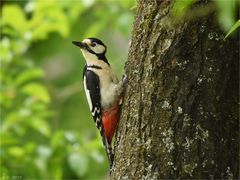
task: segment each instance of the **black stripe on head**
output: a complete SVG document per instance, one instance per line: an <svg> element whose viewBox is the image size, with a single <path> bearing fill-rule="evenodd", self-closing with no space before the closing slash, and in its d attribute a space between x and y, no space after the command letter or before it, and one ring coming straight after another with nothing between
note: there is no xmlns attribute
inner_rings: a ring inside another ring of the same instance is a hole
<svg viewBox="0 0 240 180"><path fill-rule="evenodd" d="M105 52L100 54L95 53L95 52L88 47L87 46L86 50L91 53L96 55L97 56L99 60L101 60L105 62L109 65L110 65L105 55Z"/></svg>
<svg viewBox="0 0 240 180"><path fill-rule="evenodd" d="M96 54L96 56L97 56L99 60L101 60L105 62L109 65L110 65L107 59L106 58L105 54L103 53L101 54Z"/></svg>
<svg viewBox="0 0 240 180"><path fill-rule="evenodd" d="M90 38L86 38L92 41L90 42L95 42L96 44L103 45L105 47L105 51L103 53L99 54L96 53L88 47L86 48L90 53L95 54L98 58L98 59L103 61L107 63L109 65L110 65L107 59L106 58L105 54L106 52L107 47L105 45L102 41L96 38L92 38L94 37Z"/></svg>
<svg viewBox="0 0 240 180"><path fill-rule="evenodd" d="M102 69L102 67L95 65L88 65L87 67L89 68Z"/></svg>
<svg viewBox="0 0 240 180"><path fill-rule="evenodd" d="M100 40L96 38L90 37L92 38L86 38L88 39L92 40L91 41L104 46L106 48L105 44Z"/></svg>

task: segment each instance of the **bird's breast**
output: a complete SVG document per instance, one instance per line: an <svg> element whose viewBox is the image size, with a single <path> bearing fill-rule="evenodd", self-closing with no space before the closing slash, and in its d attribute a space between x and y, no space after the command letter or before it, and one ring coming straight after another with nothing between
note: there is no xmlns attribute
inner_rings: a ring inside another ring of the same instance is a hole
<svg viewBox="0 0 240 180"><path fill-rule="evenodd" d="M89 68L97 74L99 78L100 88L101 101L101 105L103 109L107 109L111 107L116 100L117 98L117 85L118 81L115 75L110 67L102 67L104 68L100 69Z"/></svg>
<svg viewBox="0 0 240 180"><path fill-rule="evenodd" d="M106 84L102 85L101 90L101 105L103 109L107 109L111 107L116 100L117 98L116 84L112 83L107 85Z"/></svg>

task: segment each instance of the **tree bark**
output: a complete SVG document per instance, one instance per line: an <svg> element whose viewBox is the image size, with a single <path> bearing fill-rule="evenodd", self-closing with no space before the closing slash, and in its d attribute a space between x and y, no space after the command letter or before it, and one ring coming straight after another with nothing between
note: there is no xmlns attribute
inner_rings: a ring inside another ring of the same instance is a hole
<svg viewBox="0 0 240 180"><path fill-rule="evenodd" d="M238 38L224 40L224 35L221 31L213 14L174 26L170 24L170 12L173 3L169 1L151 1L139 0L132 35L132 39L126 69L128 80L125 91L125 96L123 102L121 118L119 124L115 147L115 160L110 179L145 179L180 178L239 178L239 132L238 115L239 89Z"/></svg>

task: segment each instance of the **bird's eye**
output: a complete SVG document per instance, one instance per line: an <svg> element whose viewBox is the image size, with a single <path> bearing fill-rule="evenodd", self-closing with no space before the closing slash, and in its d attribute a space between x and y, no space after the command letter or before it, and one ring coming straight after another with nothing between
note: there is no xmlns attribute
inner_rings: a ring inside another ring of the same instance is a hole
<svg viewBox="0 0 240 180"><path fill-rule="evenodd" d="M95 47L96 45L95 41L94 43L93 41L91 44L92 47Z"/></svg>

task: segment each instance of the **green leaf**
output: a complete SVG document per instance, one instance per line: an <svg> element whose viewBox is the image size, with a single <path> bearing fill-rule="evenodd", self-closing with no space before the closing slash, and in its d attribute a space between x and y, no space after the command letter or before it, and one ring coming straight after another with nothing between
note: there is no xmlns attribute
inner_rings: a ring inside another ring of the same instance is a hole
<svg viewBox="0 0 240 180"><path fill-rule="evenodd" d="M228 32L225 37L226 38L234 31L240 26L240 18L232 27Z"/></svg>
<svg viewBox="0 0 240 180"><path fill-rule="evenodd" d="M11 45L12 43L10 39L5 37L1 39L0 44L1 44L0 48L0 52L1 56L0 61L2 63L8 63L12 60L13 56L13 53L11 51Z"/></svg>
<svg viewBox="0 0 240 180"><path fill-rule="evenodd" d="M92 6L95 2L97 0L82 0L81 2L86 8Z"/></svg>
<svg viewBox="0 0 240 180"><path fill-rule="evenodd" d="M46 88L42 85L38 83L32 83L28 84L22 87L22 92L28 95L33 96L33 97L47 103L51 102L50 101L50 97Z"/></svg>
<svg viewBox="0 0 240 180"><path fill-rule="evenodd" d="M25 143L24 147L24 151L29 154L35 152L37 145L37 144L38 143L29 141Z"/></svg>
<svg viewBox="0 0 240 180"><path fill-rule="evenodd" d="M5 145L11 145L19 143L15 136L14 135L2 130L2 127L0 130L0 145L1 147Z"/></svg>
<svg viewBox="0 0 240 180"><path fill-rule="evenodd" d="M39 145L37 149L37 151L40 157L44 159L46 159L50 157L52 153L52 151L50 147L42 145Z"/></svg>
<svg viewBox="0 0 240 180"><path fill-rule="evenodd" d="M15 147L10 147L8 150L8 152L9 154L18 158L22 157L24 155L24 151L23 148L22 148L18 146L13 146Z"/></svg>
<svg viewBox="0 0 240 180"><path fill-rule="evenodd" d="M236 20L235 18L236 8L237 5L236 4L237 1L235 0L228 0L230 1L222 0L215 0L214 2L216 3L218 10L218 11L217 15L219 23L223 29L223 30L228 31L233 25Z"/></svg>
<svg viewBox="0 0 240 180"><path fill-rule="evenodd" d="M29 69L25 71L18 76L15 81L16 84L19 85L24 83L30 80L31 80L45 76L44 75L44 71L42 69L38 68L31 68L33 69Z"/></svg>
<svg viewBox="0 0 240 180"><path fill-rule="evenodd" d="M23 118L20 114L19 112L15 112L15 111L10 113L6 116L6 120L2 127L4 131L5 129L7 130L13 126L17 124L23 120Z"/></svg>
<svg viewBox="0 0 240 180"><path fill-rule="evenodd" d="M37 9L37 11L34 15L32 19L30 21L30 26L32 29L33 40L34 39L43 39L47 38L50 33L53 32L57 32L64 37L66 37L69 35L70 27L69 22L63 10L60 9L55 6L54 3L51 7L51 4L48 4L49 7L45 9L46 8L41 9ZM42 4L46 4L44 3L40 3L39 5ZM47 9L51 9L50 11Z"/></svg>
<svg viewBox="0 0 240 180"><path fill-rule="evenodd" d="M104 163L104 162L105 158L104 160L105 156L104 158L103 154L96 150L92 150L91 155L91 156L94 160L100 164L100 163Z"/></svg>
<svg viewBox="0 0 240 180"><path fill-rule="evenodd" d="M51 133L51 130L48 124L45 120L35 118L31 120L31 126L40 133L45 136L49 137Z"/></svg>
<svg viewBox="0 0 240 180"><path fill-rule="evenodd" d="M59 148L60 146L64 146L64 132L60 130L59 130L56 132L55 133L51 139L51 146L54 148Z"/></svg>
<svg viewBox="0 0 240 180"><path fill-rule="evenodd" d="M5 24L11 26L17 30L18 31L22 33L26 31L26 19L24 13L21 8L17 5L4 5L2 11L2 18L3 24Z"/></svg>
<svg viewBox="0 0 240 180"><path fill-rule="evenodd" d="M86 155L75 152L74 152L70 154L68 158L68 162L71 168L78 176L79 177L81 177L85 175L88 169L89 161Z"/></svg>
<svg viewBox="0 0 240 180"><path fill-rule="evenodd" d="M195 2L197 1L195 0L177 0L179 1L175 1L172 11L173 15L177 18L179 19L180 18L185 14L187 9Z"/></svg>
<svg viewBox="0 0 240 180"><path fill-rule="evenodd" d="M50 163L49 161L48 172L49 172L51 177L52 177L52 179L60 180L64 178L62 178L63 174L63 160L62 158L64 157L58 156L54 156L56 157L52 157Z"/></svg>
<svg viewBox="0 0 240 180"><path fill-rule="evenodd" d="M126 0L122 1L119 1L119 2L121 5L122 6L127 9L131 9L136 8L136 3L137 5L136 1L132 0ZM115 0L112 1L115 2Z"/></svg>
<svg viewBox="0 0 240 180"><path fill-rule="evenodd" d="M104 29L105 25L106 27L107 21L100 21L98 22L97 22L91 25L90 26L84 35L84 37L88 37L95 36L103 29Z"/></svg>

